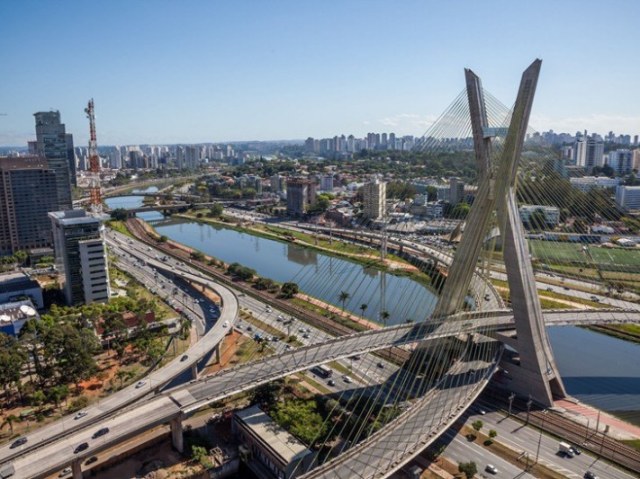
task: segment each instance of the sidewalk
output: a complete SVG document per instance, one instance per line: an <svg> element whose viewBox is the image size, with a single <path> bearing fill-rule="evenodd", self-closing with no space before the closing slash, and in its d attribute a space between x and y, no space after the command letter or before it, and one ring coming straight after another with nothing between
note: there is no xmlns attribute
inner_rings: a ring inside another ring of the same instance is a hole
<svg viewBox="0 0 640 479"><path fill-rule="evenodd" d="M609 429L606 434L611 437L620 440L640 439L640 427L633 425L611 415L586 404L582 403L575 399L571 400L563 399L554 402L554 409L566 417L586 426L595 431L596 425L598 425L598 432L604 432L608 425Z"/></svg>

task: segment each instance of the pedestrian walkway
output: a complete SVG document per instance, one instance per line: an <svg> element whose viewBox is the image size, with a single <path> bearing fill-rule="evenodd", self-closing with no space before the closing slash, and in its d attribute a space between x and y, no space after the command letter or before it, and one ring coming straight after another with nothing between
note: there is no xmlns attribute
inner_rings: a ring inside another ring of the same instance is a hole
<svg viewBox="0 0 640 479"><path fill-rule="evenodd" d="M608 426L609 428L606 434L611 437L619 440L640 439L640 427L636 426L574 399L572 400L563 399L554 401L555 409L562 414L571 419L590 428L595 432L596 426L599 432L603 433Z"/></svg>

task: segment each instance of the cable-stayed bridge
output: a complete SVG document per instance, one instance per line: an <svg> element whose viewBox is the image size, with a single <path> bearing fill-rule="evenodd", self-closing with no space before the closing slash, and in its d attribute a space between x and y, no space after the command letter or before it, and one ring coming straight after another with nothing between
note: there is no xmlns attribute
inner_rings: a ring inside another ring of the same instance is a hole
<svg viewBox="0 0 640 479"><path fill-rule="evenodd" d="M151 398L101 420L112 431L98 441L91 441L94 424L54 440L34 451L40 460L33 462L31 454L16 455L13 465L25 477L42 477L72 462L76 478L83 459L159 424L171 423L174 447L183 450L182 419L203 406L317 365L391 347L412 344L411 356L400 372L389 377L384 384L359 397L354 409L373 419L380 404L398 409L393 419L376 432L362 429L352 436L351 446L334 451L314 469L300 472L306 477L386 477L403 465L447 428L480 393L497 368L506 344L519 353L519 362L508 367L514 380L511 387L521 395L531 394L542 404L551 404L554 397L565 395L545 330L546 325L640 322L640 312L635 310L567 310L542 312L516 202L517 170L540 66L537 60L525 71L514 108L505 112L490 96L487 101L478 78L467 70L467 89L419 144L421 148L450 148L452 143L445 138L465 138L456 131L462 118L463 127L472 130L471 140L476 156L479 188L458 250L452 258L445 255L436 258L449 266L448 277L433 313L425 322L391 327L332 339L229 369ZM500 231L512 309L465 311L464 302L470 290L490 287L481 271L487 270L495 252L486 246L487 231ZM185 271L177 271L183 278L202 284L209 280ZM85 441L92 445L86 452L73 453L73 447ZM167 268L162 262L150 260L158 269Z"/></svg>

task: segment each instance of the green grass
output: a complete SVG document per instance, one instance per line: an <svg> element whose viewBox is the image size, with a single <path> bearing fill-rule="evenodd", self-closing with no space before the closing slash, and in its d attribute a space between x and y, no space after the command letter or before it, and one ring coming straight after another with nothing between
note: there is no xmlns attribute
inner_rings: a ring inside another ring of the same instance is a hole
<svg viewBox="0 0 640 479"><path fill-rule="evenodd" d="M128 229L125 223L121 221L110 220L107 225L112 229L120 233L128 236L133 238L134 237Z"/></svg>
<svg viewBox="0 0 640 479"><path fill-rule="evenodd" d="M584 264L592 267L594 263L601 267L636 267L640 262L640 249L616 248L606 248L599 246L538 240L529 240L529 247L534 257L546 263L563 263ZM582 249L585 245L587 248L588 254Z"/></svg>
<svg viewBox="0 0 640 479"><path fill-rule="evenodd" d="M640 439L635 439L631 440L622 440L621 442L638 450L640 450Z"/></svg>
<svg viewBox="0 0 640 479"><path fill-rule="evenodd" d="M367 331L369 328L361 324L336 314L337 315L333 315L332 320L336 323L340 324L347 327L351 329L355 332ZM307 310L326 317L331 317L327 315L327 311L321 307L298 298L292 298L290 301L294 304Z"/></svg>

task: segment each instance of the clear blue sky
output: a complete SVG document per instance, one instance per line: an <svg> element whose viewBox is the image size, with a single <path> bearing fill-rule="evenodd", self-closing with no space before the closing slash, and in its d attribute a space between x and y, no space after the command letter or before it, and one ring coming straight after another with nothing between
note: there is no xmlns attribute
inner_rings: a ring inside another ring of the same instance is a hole
<svg viewBox="0 0 640 479"><path fill-rule="evenodd" d="M531 125L541 130L640 133L640 73L638 25L640 0L576 1L406 0L394 1L358 0L164 1L55 1L1 0L0 5L0 113L0 145L21 145L35 136L33 112L58 108L77 145L86 145L88 126L83 111L89 98L95 98L99 144L175 143L237 140L298 139L346 134L363 135L370 131L420 135L464 87L463 67L470 67L483 78L483 86L509 106L513 102L521 71L537 57L544 59Z"/></svg>

